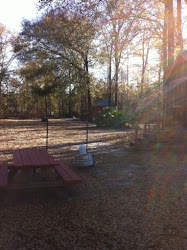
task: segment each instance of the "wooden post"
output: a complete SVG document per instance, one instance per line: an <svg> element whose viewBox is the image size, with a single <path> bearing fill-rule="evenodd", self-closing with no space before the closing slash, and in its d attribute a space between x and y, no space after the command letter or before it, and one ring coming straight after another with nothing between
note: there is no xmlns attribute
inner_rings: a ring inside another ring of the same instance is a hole
<svg viewBox="0 0 187 250"><path fill-rule="evenodd" d="M148 130L150 133L150 122L148 125Z"/></svg>
<svg viewBox="0 0 187 250"><path fill-rule="evenodd" d="M135 129L135 147L137 145L138 137L138 126L136 126Z"/></svg>
<svg viewBox="0 0 187 250"><path fill-rule="evenodd" d="M158 121L157 124L157 142L161 141L160 140L160 121Z"/></svg>
<svg viewBox="0 0 187 250"><path fill-rule="evenodd" d="M165 129L165 121L163 120L161 125L162 127L162 131L166 130Z"/></svg>
<svg viewBox="0 0 187 250"><path fill-rule="evenodd" d="M145 122L144 127L144 133L146 133L147 129L147 124Z"/></svg>
<svg viewBox="0 0 187 250"><path fill-rule="evenodd" d="M158 121L157 126L158 130L158 134L160 134L160 121Z"/></svg>

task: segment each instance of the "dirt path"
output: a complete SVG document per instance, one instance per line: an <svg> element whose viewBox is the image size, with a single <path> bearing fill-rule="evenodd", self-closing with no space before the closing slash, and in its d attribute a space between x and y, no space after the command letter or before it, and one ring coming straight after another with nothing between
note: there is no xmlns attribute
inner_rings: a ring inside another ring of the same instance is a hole
<svg viewBox="0 0 187 250"><path fill-rule="evenodd" d="M155 152L129 152L124 148L133 131L99 130L90 124L89 143L89 150L93 152L96 162L96 166L91 168L73 168L82 179L83 183L77 186L52 189L9 192L0 204L0 249L37 249L58 249L97 249L101 250L110 249L177 249L186 249L187 242L186 234L186 170L187 162L186 145L164 145ZM38 120L13 121L12 120L0 121L1 160L7 159L11 161L11 150L15 148L45 146L45 125ZM78 151L79 144L85 141L85 124L78 121L64 120L50 120L49 151L56 158L63 158L69 165L73 157Z"/></svg>

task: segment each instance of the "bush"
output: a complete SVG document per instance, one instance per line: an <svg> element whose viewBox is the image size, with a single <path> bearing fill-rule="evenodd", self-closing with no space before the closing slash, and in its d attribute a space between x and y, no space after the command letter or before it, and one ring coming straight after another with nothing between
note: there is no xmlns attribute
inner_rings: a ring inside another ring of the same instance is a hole
<svg viewBox="0 0 187 250"><path fill-rule="evenodd" d="M132 124L135 119L133 115L129 113L120 111L116 108L118 107L108 107L96 114L95 122L98 127L105 127L114 128L127 127Z"/></svg>

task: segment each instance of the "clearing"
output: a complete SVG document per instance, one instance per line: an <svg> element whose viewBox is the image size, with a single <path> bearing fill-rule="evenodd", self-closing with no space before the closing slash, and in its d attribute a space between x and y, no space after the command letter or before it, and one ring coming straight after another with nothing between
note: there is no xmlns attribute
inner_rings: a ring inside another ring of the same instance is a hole
<svg viewBox="0 0 187 250"><path fill-rule="evenodd" d="M89 125L89 140L88 151L93 152L97 166L88 168L79 168L71 166L73 158L78 152L79 144L85 142L86 138L85 123L70 119L49 119L49 153L53 155L55 159L61 159L69 165L83 180L81 184L56 188L9 191L1 194L0 199L0 249L7 250L23 249L48 250L75 249L80 250L96 249L100 250L113 249L125 250L134 249L170 249L183 250L187 244L185 217L186 207L185 198L187 154L185 145L179 143L174 145L164 144L155 151L132 151L126 149L126 145L133 135L133 130L126 130L98 129L93 125ZM0 136L1 148L0 161L7 160L12 163L12 150L18 148L45 147L46 124L38 120L13 120L0 120Z"/></svg>

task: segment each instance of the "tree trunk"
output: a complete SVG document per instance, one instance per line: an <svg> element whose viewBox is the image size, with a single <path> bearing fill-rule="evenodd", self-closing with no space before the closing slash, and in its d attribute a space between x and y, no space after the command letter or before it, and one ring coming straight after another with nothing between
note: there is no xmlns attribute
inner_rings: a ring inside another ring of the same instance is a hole
<svg viewBox="0 0 187 250"><path fill-rule="evenodd" d="M140 94L142 95L143 93L143 89L145 81L145 75L146 67L148 63L148 59L150 47L150 39L148 42L147 47L147 51L145 51L145 29L143 34L142 49L142 71L140 88L141 88Z"/></svg>
<svg viewBox="0 0 187 250"><path fill-rule="evenodd" d="M88 120L91 120L92 112L92 101L91 97L90 84L90 80L88 68L89 67L88 64L88 55L86 55L85 60L86 77L86 79L87 93L88 109L87 107L88 111Z"/></svg>
<svg viewBox="0 0 187 250"><path fill-rule="evenodd" d="M174 59L174 28L175 30L174 26L175 26L174 22L173 5L173 0L168 0L168 5L167 3L168 9L168 65L169 69L170 69L173 63Z"/></svg>
<svg viewBox="0 0 187 250"><path fill-rule="evenodd" d="M91 98L90 83L89 71L88 58L88 54L86 54L85 58L85 62L86 78L87 94L87 110L88 120L91 120L92 118L92 105Z"/></svg>
<svg viewBox="0 0 187 250"><path fill-rule="evenodd" d="M81 116L81 120L84 120L85 112L85 106L84 108L85 100L85 95L83 94L81 94L81 105L80 110Z"/></svg>
<svg viewBox="0 0 187 250"><path fill-rule="evenodd" d="M158 74L158 83L162 82L161 81L161 75L162 69L162 65L161 64L159 65ZM162 61L162 53L160 53L160 62Z"/></svg>
<svg viewBox="0 0 187 250"><path fill-rule="evenodd" d="M61 117L61 103L59 98L58 101L58 117Z"/></svg>
<svg viewBox="0 0 187 250"><path fill-rule="evenodd" d="M47 100L47 96L45 96L45 115L47 118L48 114L48 109Z"/></svg>
<svg viewBox="0 0 187 250"><path fill-rule="evenodd" d="M68 105L69 116L71 119L72 115L72 96L71 81L71 73L69 68L69 98L68 102L69 100Z"/></svg>
<svg viewBox="0 0 187 250"><path fill-rule="evenodd" d="M118 56L116 56L115 59L115 106L118 106L118 87L119 73L119 63Z"/></svg>
<svg viewBox="0 0 187 250"><path fill-rule="evenodd" d="M126 91L126 109L128 113L129 111L129 50L127 46L127 63L126 72L127 76Z"/></svg>
<svg viewBox="0 0 187 250"><path fill-rule="evenodd" d="M179 50L180 51L183 47L183 41L182 34L181 19L181 0L177 0L177 22L176 26L177 34L177 47Z"/></svg>
<svg viewBox="0 0 187 250"><path fill-rule="evenodd" d="M164 20L163 38L163 80L165 80L167 76L168 59L168 52L167 54L168 50L167 48L168 42L167 36L168 32L168 10L167 3L165 3L165 7Z"/></svg>
<svg viewBox="0 0 187 250"><path fill-rule="evenodd" d="M112 64L111 59L111 55L109 58L108 73L108 105L111 106L112 102L112 81L111 77L112 71L111 73L112 69L112 65L110 64Z"/></svg>
<svg viewBox="0 0 187 250"><path fill-rule="evenodd" d="M114 55L115 59L115 106L118 106L118 89L119 73L119 44L118 46L119 40L119 33L118 26L115 22L113 25L114 26L115 38L115 51Z"/></svg>
<svg viewBox="0 0 187 250"><path fill-rule="evenodd" d="M72 115L72 95L71 88L70 86L69 93L69 104L68 102L69 116L71 119Z"/></svg>

